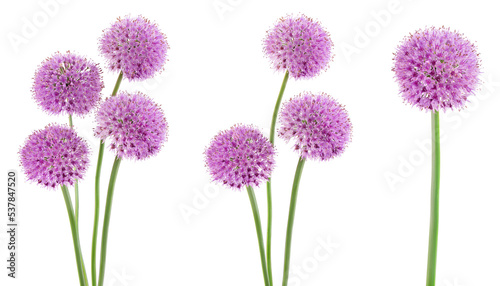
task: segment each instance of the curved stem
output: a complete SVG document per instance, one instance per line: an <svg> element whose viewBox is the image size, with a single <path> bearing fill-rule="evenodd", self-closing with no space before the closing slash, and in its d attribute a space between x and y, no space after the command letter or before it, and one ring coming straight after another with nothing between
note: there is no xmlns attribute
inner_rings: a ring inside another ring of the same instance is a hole
<svg viewBox="0 0 500 286"><path fill-rule="evenodd" d="M79 194L78 185L78 181L76 178L74 187L75 189L75 217L77 228L79 224ZM72 121L72 116L70 113L69 115L69 125L71 129L74 129L73 120Z"/></svg>
<svg viewBox="0 0 500 286"><path fill-rule="evenodd" d="M432 169L431 192L431 207L430 220L429 239L428 254L427 277L426 286L435 286L436 267L437 255L438 234L439 212L439 197L440 175L440 142L439 119L439 114L437 111L432 113L432 118L431 122L432 128Z"/></svg>
<svg viewBox="0 0 500 286"><path fill-rule="evenodd" d="M288 282L290 262L291 252L291 246L293 226L294 221L297 198L298 190L302 173L303 168L306 160L301 157L300 156L297 166L293 183L292 190L290 205L288 221L287 228L285 250L284 268L283 279L283 286L286 286Z"/></svg>
<svg viewBox="0 0 500 286"><path fill-rule="evenodd" d="M96 170L95 183L95 206L94 219L93 232L92 243L91 264L92 285L95 286L97 285L97 267L96 258L97 246L98 228L99 222L100 200L100 177L104 150L105 144L103 140L101 140L100 143L98 158Z"/></svg>
<svg viewBox="0 0 500 286"><path fill-rule="evenodd" d="M70 196L68 189L65 185L61 185L61 188L66 205L69 219L71 228L74 247L76 261L79 278L80 286L86 286L85 282L83 264L79 239L78 230L75 219L74 212Z"/></svg>
<svg viewBox="0 0 500 286"><path fill-rule="evenodd" d="M109 225L111 213L112 204L114 189L119 168L121 161L120 157L115 157L114 163L110 177L108 188L108 192L107 196L105 209L103 226L102 235L101 249L100 264L99 278L98 285L102 286L104 282L105 269L106 259L107 245Z"/></svg>
<svg viewBox="0 0 500 286"><path fill-rule="evenodd" d="M79 226L79 194L78 181L76 178L75 183L75 188L74 186L75 192L75 218L76 222L78 228Z"/></svg>
<svg viewBox="0 0 500 286"><path fill-rule="evenodd" d="M271 181L271 177L267 182L267 212L268 210L267 219L267 243L266 247L267 261L267 269L269 278L270 286L274 285L273 284L272 272L271 251L272 229L272 200ZM270 135L270 142L274 145L275 132L278 113L279 113L279 109L289 76L289 73L287 69L278 95L278 96L274 110L271 124Z"/></svg>
<svg viewBox="0 0 500 286"><path fill-rule="evenodd" d="M282 99L287 83L289 77L289 73L287 69L278 96L273 114L271 125L270 136L270 140L271 144L274 144L275 132L275 128L279 111L280 106Z"/></svg>
<svg viewBox="0 0 500 286"><path fill-rule="evenodd" d="M253 189L251 186L247 186L247 190L252 209L254 218L257 235L259 246L261 261L265 285L269 286L269 279L266 264L266 259L262 229L260 217L257 203Z"/></svg>
<svg viewBox="0 0 500 286"><path fill-rule="evenodd" d="M112 93L111 96L115 96L117 93L119 89L123 76L123 72L121 70L120 72L116 82Z"/></svg>
<svg viewBox="0 0 500 286"><path fill-rule="evenodd" d="M75 179L75 183L74 187L75 193L75 220L78 233L79 233L79 208L80 210L79 203L79 196L78 179ZM88 285L88 280L85 267L83 260L82 259L82 264L85 282L85 285ZM70 115L69 113L69 125L71 129L74 129L74 126L71 113Z"/></svg>
<svg viewBox="0 0 500 286"><path fill-rule="evenodd" d="M104 144L104 140L100 140L100 146L98 156L98 160L97 164L95 180L95 203L94 222L92 244L91 263L92 281L92 285L95 286L97 285L97 264L96 260L97 244L98 227L99 221L100 197L100 178L105 142ZM124 72L120 71L111 96L115 96L117 93L121 84L123 77L123 73Z"/></svg>

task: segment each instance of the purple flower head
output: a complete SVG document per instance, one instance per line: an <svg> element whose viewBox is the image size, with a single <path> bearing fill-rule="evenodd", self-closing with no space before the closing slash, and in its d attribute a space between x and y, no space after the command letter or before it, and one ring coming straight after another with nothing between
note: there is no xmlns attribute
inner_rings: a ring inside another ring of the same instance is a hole
<svg viewBox="0 0 500 286"><path fill-rule="evenodd" d="M158 153L167 139L168 131L168 126L162 108L148 97L141 93L131 93L122 92L116 96L110 97L105 100L99 108L96 115L97 126L94 131L96 136L102 140L111 139L110 150L115 150L118 157L142 160Z"/></svg>
<svg viewBox="0 0 500 286"><path fill-rule="evenodd" d="M90 60L78 55L68 52L66 53L56 53L51 57L45 60L38 68L35 74L32 90L35 101L46 111L50 114L58 114L65 113L71 115L75 114L80 116L88 113L95 107L101 98L101 91L104 86L102 78L102 72L99 66Z"/></svg>
<svg viewBox="0 0 500 286"><path fill-rule="evenodd" d="M333 43L328 32L324 30L320 23L313 20L303 15L296 17L288 16L279 20L272 29L268 30L265 38L263 42L264 46L263 50L277 71L288 70L291 76L296 79L306 78L311 78L317 76L321 71L326 69L333 58L332 50Z"/></svg>
<svg viewBox="0 0 500 286"><path fill-rule="evenodd" d="M424 30L419 30L404 39L395 53L393 70L403 98L406 102L421 109L434 111L463 108L469 95L473 94L479 83L480 65L480 60L475 46L461 34L444 27L440 28L432 27Z"/></svg>
<svg viewBox="0 0 500 286"><path fill-rule="evenodd" d="M270 177L275 164L274 156L276 151L269 140L256 128L252 126L240 125L235 125L229 129L221 132L213 138L209 146L205 151L205 158L206 166L214 181L217 181L233 189L240 189L247 186L256 187L263 181L267 181Z"/></svg>
<svg viewBox="0 0 500 286"><path fill-rule="evenodd" d="M295 143L294 149L298 151L303 159L319 159L322 161L331 159L342 154L351 140L352 126L346 110L334 99L328 95L323 93L316 95L309 93L304 93L297 96L284 104L280 113L280 120L281 126L278 130L278 136L282 138L287 142L294 138Z"/></svg>
<svg viewBox="0 0 500 286"><path fill-rule="evenodd" d="M154 77L156 73L162 69L166 61L166 54L169 47L165 36L159 29L156 24L141 16L134 18L128 16L116 19L118 20L105 30L99 41L99 50L107 61L108 67L111 71L122 71L125 77L130 81L137 80L143 80Z"/></svg>
<svg viewBox="0 0 500 286"><path fill-rule="evenodd" d="M49 125L41 130L37 130L27 138L24 145L19 152L21 165L28 179L46 187L54 188L60 185L72 185L76 179L81 179L88 168L89 162L89 151L87 143L77 135L75 131L67 126L55 125Z"/></svg>

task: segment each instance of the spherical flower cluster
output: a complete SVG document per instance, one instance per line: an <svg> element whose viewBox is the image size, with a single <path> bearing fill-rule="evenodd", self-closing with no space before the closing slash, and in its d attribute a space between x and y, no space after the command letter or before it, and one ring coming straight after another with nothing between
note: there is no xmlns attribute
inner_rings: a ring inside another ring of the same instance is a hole
<svg viewBox="0 0 500 286"><path fill-rule="evenodd" d="M97 126L94 131L96 136L102 140L111 139L110 148L116 151L117 157L141 160L157 154L167 139L168 131L168 126L162 109L148 97L141 93L130 93L123 92L115 96L108 98L104 101L98 110L96 116Z"/></svg>
<svg viewBox="0 0 500 286"><path fill-rule="evenodd" d="M400 92L406 102L421 109L435 111L451 109L461 109L465 104L469 95L473 94L479 83L480 63L475 46L462 35L447 28L436 28L432 27L424 30L419 30L405 38L395 53L393 70L400 87Z"/></svg>
<svg viewBox="0 0 500 286"><path fill-rule="evenodd" d="M93 109L101 99L101 91L104 86L102 79L102 72L97 64L80 56L68 52L66 53L56 53L51 57L42 62L35 74L32 90L35 101L46 111L51 114L55 114L66 113L70 115L85 115Z"/></svg>
<svg viewBox="0 0 500 286"><path fill-rule="evenodd" d="M141 16L134 18L127 16L124 18L118 18L116 22L110 27L104 31L99 41L99 50L107 61L108 68L113 71L122 71L125 77L130 80L144 80L153 77L157 72L161 70L166 61L166 56L168 45L166 37L159 29L156 24Z"/></svg>
<svg viewBox="0 0 500 286"><path fill-rule="evenodd" d="M327 68L329 63L333 58L332 50L333 43L328 32L324 30L320 23L313 20L303 15L296 17L288 16L279 20L273 28L268 31L264 41L264 52L270 60L273 66L277 71L288 70L291 76L296 79L305 78L311 78L316 76L323 70Z"/></svg>
<svg viewBox="0 0 500 286"><path fill-rule="evenodd" d="M320 159L321 161L333 158L342 154L351 140L352 126L346 110L335 100L328 95L323 93L316 95L309 93L304 93L297 96L284 104L280 113L280 120L281 126L278 131L278 136L282 138L287 142L293 138L295 142L294 149L298 151L303 159Z"/></svg>
<svg viewBox="0 0 500 286"><path fill-rule="evenodd" d="M275 164L274 156L276 151L269 140L256 128L252 126L236 125L229 129L221 132L213 138L209 146L205 151L205 157L206 166L213 180L221 183L233 189L240 189L247 186L256 187L263 181L267 181L270 177Z"/></svg>
<svg viewBox="0 0 500 286"><path fill-rule="evenodd" d="M60 185L73 185L74 181L82 178L89 165L89 151L87 143L77 135L75 131L67 126L53 125L49 125L43 129L36 131L28 137L24 145L19 151L21 164L28 179L44 186L54 188Z"/></svg>

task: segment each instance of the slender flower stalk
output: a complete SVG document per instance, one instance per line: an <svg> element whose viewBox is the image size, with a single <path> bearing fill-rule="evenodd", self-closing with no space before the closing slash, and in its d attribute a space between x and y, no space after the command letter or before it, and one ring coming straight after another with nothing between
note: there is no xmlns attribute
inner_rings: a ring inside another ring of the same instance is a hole
<svg viewBox="0 0 500 286"><path fill-rule="evenodd" d="M95 203L94 220L92 241L91 266L92 285L95 286L97 285L97 261L96 257L97 251L98 227L99 223L100 199L100 178L103 158L104 152L105 143L104 139L100 139L98 158L96 169L95 182ZM116 96L122 81L123 76L123 72L121 70L116 82L111 96Z"/></svg>
<svg viewBox="0 0 500 286"><path fill-rule="evenodd" d="M100 268L99 275L98 286L102 286L104 282L105 271L106 259L107 246L109 226L113 197L116 180L121 161L121 159L116 155L114 162L111 173L108 186L108 190L105 209L102 234L101 250L100 263Z"/></svg>
<svg viewBox="0 0 500 286"><path fill-rule="evenodd" d="M289 270L290 266L291 248L292 236L296 205L299 186L302 173L303 169L306 159L301 158L300 156L297 166L295 174L292 188L290 204L288 220L287 227L285 249L284 267L283 278L283 286L285 286L288 284Z"/></svg>
<svg viewBox="0 0 500 286"><path fill-rule="evenodd" d="M92 238L91 259L91 267L92 285L95 286L97 285L97 261L96 256L97 250L98 228L99 222L100 200L100 179L102 164L105 145L104 140L100 140L98 159L96 168L95 183L95 210L94 215L93 234Z"/></svg>
<svg viewBox="0 0 500 286"><path fill-rule="evenodd" d="M280 121L282 125L278 131L279 136L288 142L293 139L295 141L294 150L298 151L300 155L295 174L292 188L286 237L283 277L283 286L287 286L290 267L292 237L299 185L302 173L306 159L319 160L323 161L335 158L343 153L351 140L352 126L347 113L342 105L325 93L318 94L304 93L292 99L283 106L280 116Z"/></svg>
<svg viewBox="0 0 500 286"><path fill-rule="evenodd" d="M266 184L267 186L267 201L268 209L267 236L266 255L268 272L270 284L271 286L273 285L272 272L271 257L272 225L272 196L271 179L270 177ZM286 71L278 96L273 114L271 125L270 136L270 142L274 147L274 143L276 124L280 106L289 76L289 72Z"/></svg>
<svg viewBox="0 0 500 286"><path fill-rule="evenodd" d="M78 179L75 179L75 183L74 187L75 191L75 217L77 226L78 228L79 220L79 194L78 183ZM74 129L73 121L72 116L71 114L68 115L69 119L69 125L71 129Z"/></svg>
<svg viewBox="0 0 500 286"><path fill-rule="evenodd" d="M439 112L434 112L431 114L432 118L431 122L432 138L432 168L431 191L431 203L430 224L429 235L428 258L427 278L426 283L427 286L435 286L436 266L437 255L438 235L439 213L439 197L440 175L440 141L439 118Z"/></svg>
<svg viewBox="0 0 500 286"><path fill-rule="evenodd" d="M73 129L67 126L53 124L35 132L29 136L24 145L19 152L21 164L28 179L49 188L55 188L60 186L65 200L71 227L78 273L81 286L88 285L85 272L85 269L80 247L78 226L73 207L67 186L75 184L76 180L82 178L88 167L88 145Z"/></svg>
<svg viewBox="0 0 500 286"><path fill-rule="evenodd" d="M74 197L75 203L75 209L74 207L75 215L75 220L77 231L78 237L79 239L79 211L80 207L79 200L79 194L78 179L75 179L74 189L75 193L75 199ZM81 260L83 270L85 285L87 286L88 284L88 279L84 261L83 259L83 255L81 255L82 262ZM71 129L74 129L73 119L71 114L68 115L69 119L69 125Z"/></svg>
<svg viewBox="0 0 500 286"><path fill-rule="evenodd" d="M71 200L70 195L68 189L65 185L61 185L61 189L63 194L67 209L69 219L72 233L74 248L77 266L80 284L82 286L88 285L85 280L85 277L83 265L83 260L81 252L80 244L79 239L78 229Z"/></svg>
<svg viewBox="0 0 500 286"><path fill-rule="evenodd" d="M400 93L405 102L431 113L432 147L431 204L428 249L428 256L426 286L435 286L437 258L439 209L440 157L439 112L456 109L462 109L468 101L468 97L474 94L480 82L479 78L480 70L480 60L475 45L461 34L444 27L438 28L432 27L423 30L419 30L405 38L397 48L394 58L393 70L400 89Z"/></svg>
<svg viewBox="0 0 500 286"><path fill-rule="evenodd" d="M280 71L285 70L285 74L276 103L271 123L270 138L270 142L274 145L275 130L277 118L280 106L289 75L296 79L304 79L316 77L324 70L328 68L329 63L333 58L332 52L333 44L327 31L316 21L303 15L297 16L288 16L280 19L273 28L267 31L267 34L263 42L263 50L265 54L270 60L273 67L276 71ZM271 256L272 224L272 195L271 178L268 179L267 186L268 220L267 229L267 263L270 285L273 285Z"/></svg>
<svg viewBox="0 0 500 286"><path fill-rule="evenodd" d="M213 180L233 189L239 190L245 187L247 189L253 212L259 246L260 255L265 285L270 286L270 282L263 236L261 222L253 187L257 187L262 181L268 181L275 164L274 158L275 154L274 146L270 142L258 129L252 126L239 125L235 125L229 129L221 132L213 138L210 145L205 151L205 157L206 166Z"/></svg>
<svg viewBox="0 0 500 286"><path fill-rule="evenodd" d="M271 123L271 127L269 140L274 146L276 124L279 111L282 99L288 80L289 76L289 72L287 71L286 71L278 96L275 106Z"/></svg>
<svg viewBox="0 0 500 286"><path fill-rule="evenodd" d="M75 216L77 227L79 223L79 194L78 183L78 179L75 179L75 183L74 187L75 191ZM73 121L72 116L71 114L68 115L69 119L69 125L71 129L74 129Z"/></svg>
<svg viewBox="0 0 500 286"><path fill-rule="evenodd" d="M116 94L117 94L123 78L123 70L122 72L121 70L119 74L113 90L111 96L116 96Z"/></svg>
<svg viewBox="0 0 500 286"><path fill-rule="evenodd" d="M260 254L263 274L265 285L269 286L270 284L268 273L268 269L266 265L266 257L262 229L258 206L253 188L247 185L247 190L252 209L254 218L259 247Z"/></svg>
<svg viewBox="0 0 500 286"><path fill-rule="evenodd" d="M115 184L119 166L122 159L129 159L142 160L155 155L159 152L163 145L166 141L168 132L168 126L162 109L147 96L141 93L130 93L122 92L115 96L111 96L104 101L99 108L96 115L97 126L94 128L95 136L103 140L110 139L110 149L116 153L115 160L109 182L105 208L102 235L98 286L102 286L104 282L109 225Z"/></svg>

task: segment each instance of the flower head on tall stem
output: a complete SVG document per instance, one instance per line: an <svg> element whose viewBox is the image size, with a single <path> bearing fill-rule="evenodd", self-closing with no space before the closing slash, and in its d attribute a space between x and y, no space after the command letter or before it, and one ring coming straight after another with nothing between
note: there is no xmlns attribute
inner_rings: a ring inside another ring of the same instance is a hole
<svg viewBox="0 0 500 286"><path fill-rule="evenodd" d="M297 96L284 104L280 114L280 120L281 126L278 131L278 136L288 142L293 139L295 142L294 149L298 151L301 157L305 159L329 160L342 154L351 140L352 126L349 117L345 108L334 99L325 93L315 94L306 92Z"/></svg>
<svg viewBox="0 0 500 286"><path fill-rule="evenodd" d="M98 64L81 56L69 52L63 53L58 52L45 60L38 68L35 74L32 90L35 101L47 112L51 114L85 115L96 107L101 98L101 92L104 86L102 78L102 72Z"/></svg>
<svg viewBox="0 0 500 286"><path fill-rule="evenodd" d="M443 27L439 28L432 27L423 30L419 30L404 39L394 55L394 63L393 70L400 89L400 93L406 102L421 109L435 111L463 108L468 99L467 98L474 93L480 82L479 78L480 70L480 61L475 45L459 33Z"/></svg>
<svg viewBox="0 0 500 286"><path fill-rule="evenodd" d="M256 187L262 182L268 180L275 165L275 149L266 137L256 128L252 126L242 125L235 125L229 129L221 132L213 138L209 146L205 151L205 160L206 166L213 180L221 183L233 189L241 189L247 186Z"/></svg>
<svg viewBox="0 0 500 286"><path fill-rule="evenodd" d="M143 80L154 77L157 72L161 71L167 59L166 54L169 47L165 36L160 30L157 25L142 16L134 17L127 16L123 18L120 18L107 29L104 30L99 42L99 49L101 53L107 61L108 67L111 71L122 71L125 78L131 81L136 80Z"/></svg>
<svg viewBox="0 0 500 286"><path fill-rule="evenodd" d="M19 152L21 165L28 179L46 187L55 188L61 185L73 185L76 179L82 179L84 174L88 167L89 163L89 149L87 144L82 138L78 136L74 130L67 126L53 124L48 126L41 130L36 131L28 137L24 145Z"/></svg>
<svg viewBox="0 0 500 286"><path fill-rule="evenodd" d="M125 158L142 160L157 154L167 139L168 131L168 125L163 111L158 104L154 102L148 97L140 92L132 93L121 92L117 96L109 97L102 103L97 112L96 116L97 126L94 131L96 136L102 140L110 140L110 146L116 153L119 158Z"/></svg>
<svg viewBox="0 0 500 286"><path fill-rule="evenodd" d="M296 79L306 78L312 78L318 75L322 71L328 68L329 63L333 58L332 50L333 48L333 43L328 32L316 21L303 15L296 16L289 16L282 18L276 23L274 27L267 31L267 34L263 42L264 46L263 48L265 55L269 58L274 69L278 71L283 71L288 70L291 76Z"/></svg>

